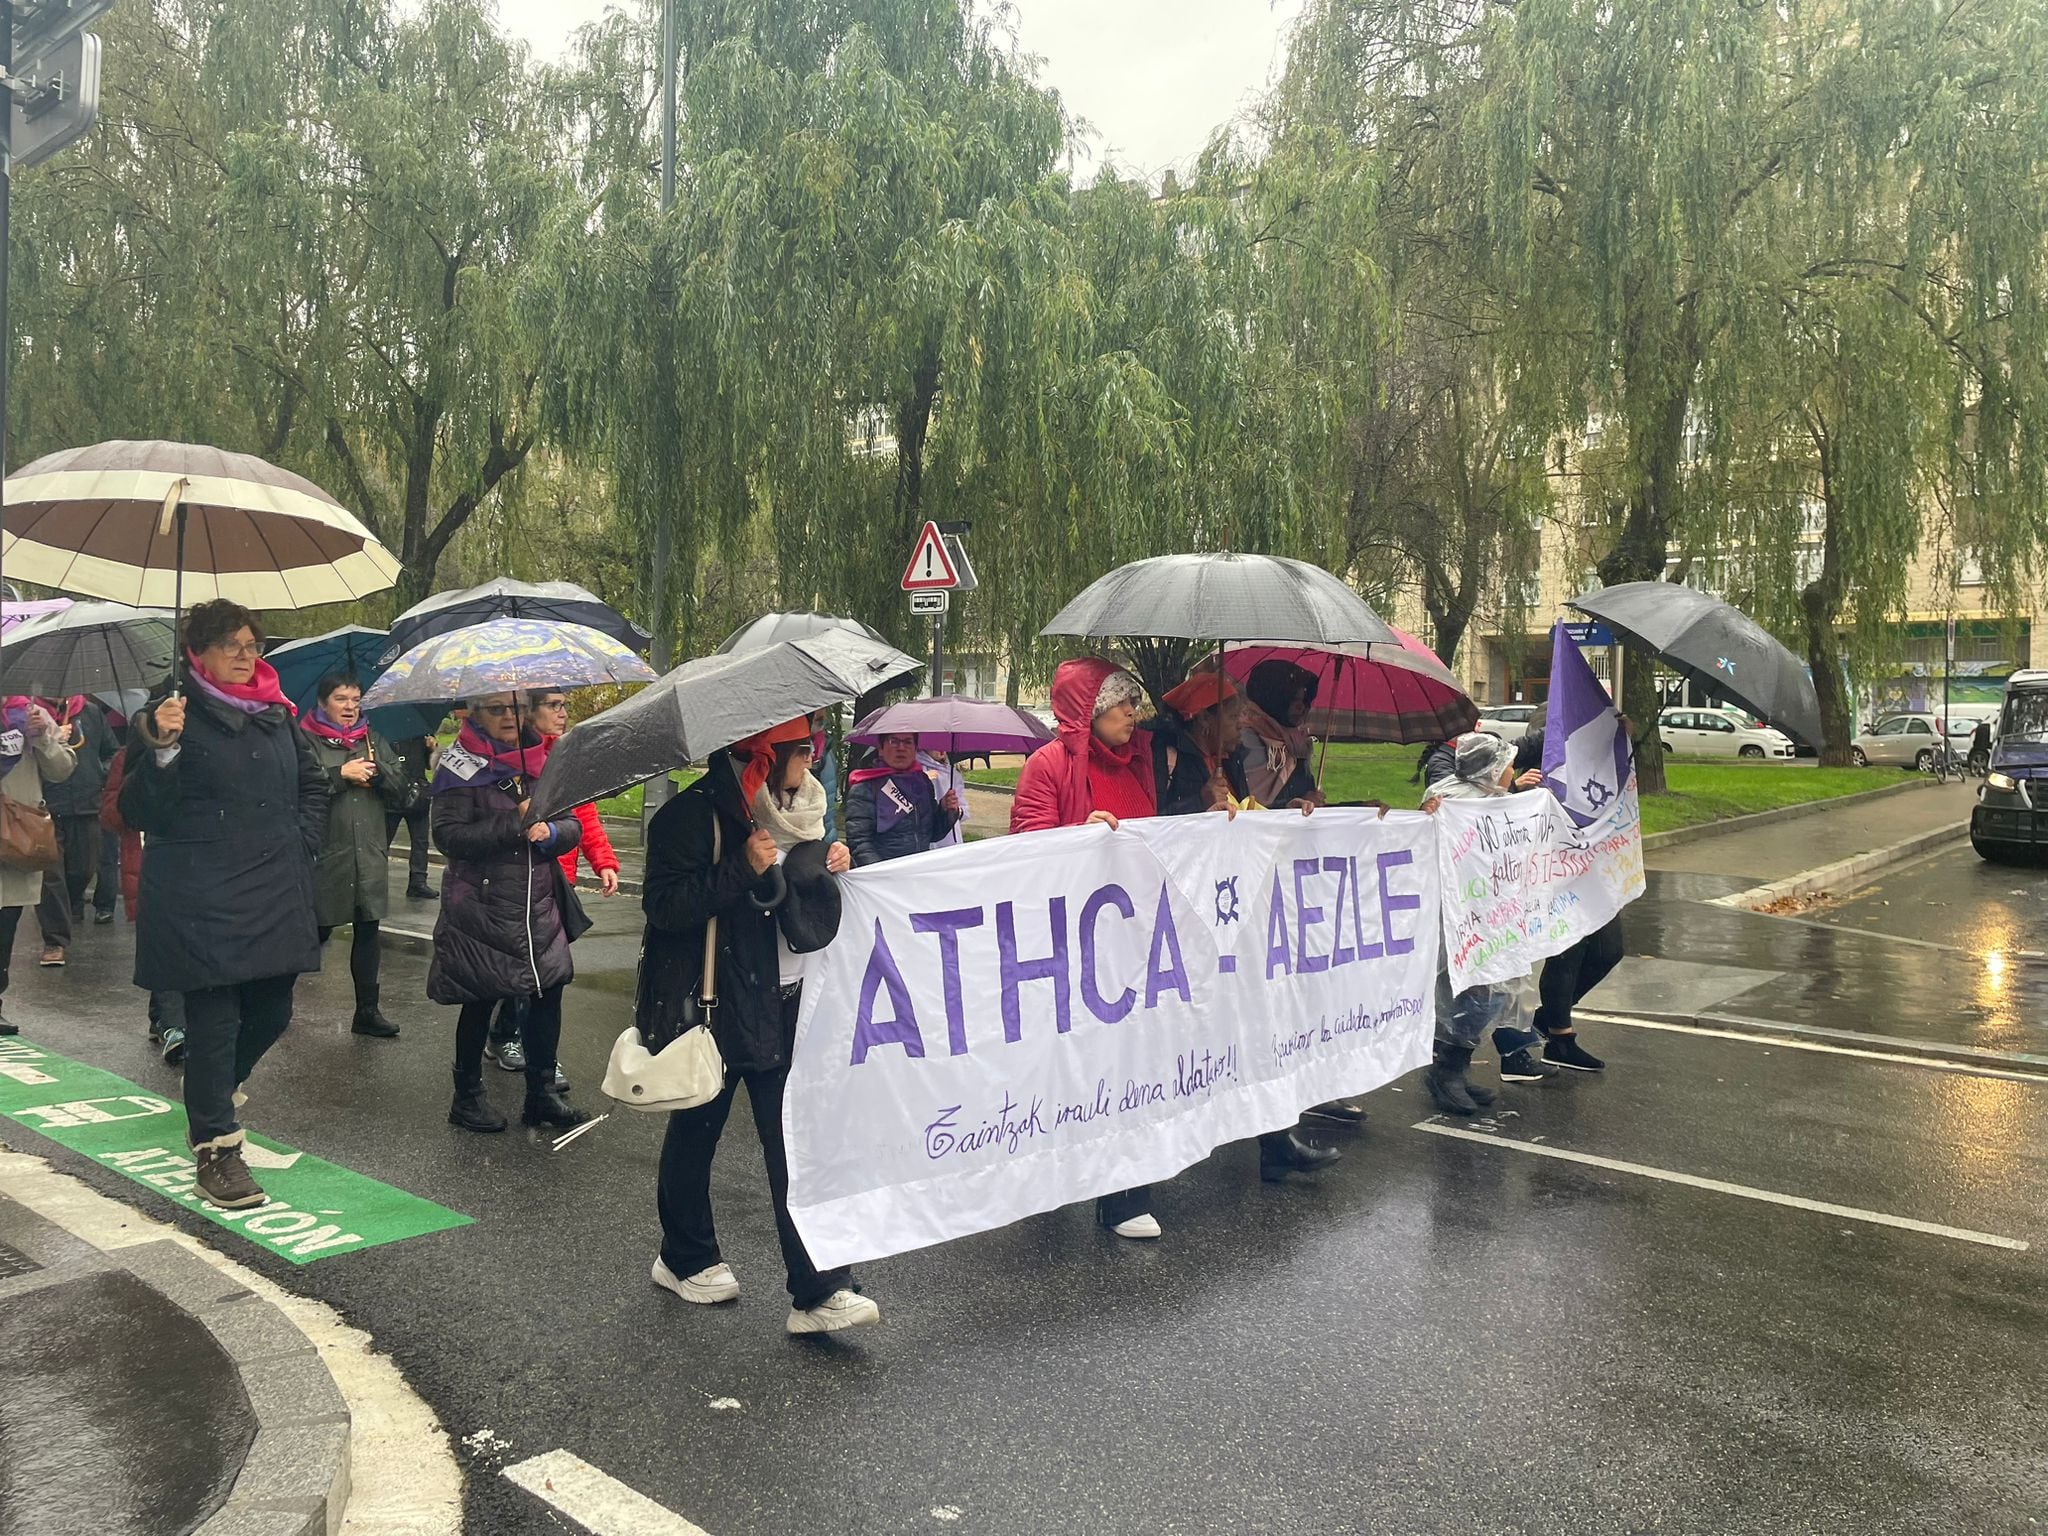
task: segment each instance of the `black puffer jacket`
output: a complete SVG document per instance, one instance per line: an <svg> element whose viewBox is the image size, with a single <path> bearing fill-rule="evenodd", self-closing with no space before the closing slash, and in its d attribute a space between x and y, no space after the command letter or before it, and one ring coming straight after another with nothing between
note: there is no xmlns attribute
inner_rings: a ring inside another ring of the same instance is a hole
<svg viewBox="0 0 2048 1536"><path fill-rule="evenodd" d="M705 775L662 808L649 827L642 905L647 918L635 1015L642 1030L660 1037L673 1034L686 999L698 990L702 975L705 924L717 916L716 1001L711 1027L729 1071L769 1070L788 1066L794 1035L783 1027L776 914L763 906L782 888L772 875L756 877L744 853L751 826L739 813L740 789L729 754L717 753ZM720 827L721 857L712 862L713 816Z"/></svg>
<svg viewBox="0 0 2048 1536"><path fill-rule="evenodd" d="M328 788L301 732L281 706L250 716L194 688L186 698L186 725L173 761L161 767L138 731L129 748L118 805L126 827L146 834L148 852L141 871L134 982L146 990L185 992L319 970L320 954L314 911L313 869L327 820Z"/></svg>
<svg viewBox="0 0 2048 1536"><path fill-rule="evenodd" d="M573 814L551 822L552 842L529 843L519 810L529 787L516 776L443 790L432 797L431 838L447 859L427 986L431 1002L460 1004L534 995L573 978L573 966L559 898L563 885L558 857L578 845L581 829Z"/></svg>
<svg viewBox="0 0 2048 1536"><path fill-rule="evenodd" d="M847 846L856 866L865 866L925 852L949 833L959 817L943 807L932 781L921 770L855 783L849 788L844 801Z"/></svg>

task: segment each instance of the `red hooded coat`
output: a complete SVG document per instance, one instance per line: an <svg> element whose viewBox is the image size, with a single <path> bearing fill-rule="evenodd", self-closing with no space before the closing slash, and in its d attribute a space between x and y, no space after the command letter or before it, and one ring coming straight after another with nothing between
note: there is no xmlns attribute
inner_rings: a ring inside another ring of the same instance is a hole
<svg viewBox="0 0 2048 1536"><path fill-rule="evenodd" d="M1106 678L1119 669L1099 658L1082 658L1062 663L1055 675L1051 696L1059 737L1029 757L1020 775L1009 824L1012 833L1083 824L1098 806L1121 816L1155 814L1156 804L1152 751L1148 732L1138 731L1124 754L1113 753L1093 736L1094 706Z"/></svg>

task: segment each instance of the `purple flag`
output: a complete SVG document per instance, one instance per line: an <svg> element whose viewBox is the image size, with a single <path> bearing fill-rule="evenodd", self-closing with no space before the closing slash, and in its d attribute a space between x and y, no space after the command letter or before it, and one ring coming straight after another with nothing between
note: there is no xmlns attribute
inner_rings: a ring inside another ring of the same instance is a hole
<svg viewBox="0 0 2048 1536"><path fill-rule="evenodd" d="M1546 783L1576 823L1583 826L1608 812L1628 782L1631 771L1629 743L1611 699L1561 622L1553 628L1553 652L1542 766Z"/></svg>

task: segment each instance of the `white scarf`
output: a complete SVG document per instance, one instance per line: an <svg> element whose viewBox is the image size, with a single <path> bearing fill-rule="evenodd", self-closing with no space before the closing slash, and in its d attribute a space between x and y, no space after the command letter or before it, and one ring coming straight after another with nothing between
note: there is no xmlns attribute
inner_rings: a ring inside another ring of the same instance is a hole
<svg viewBox="0 0 2048 1536"><path fill-rule="evenodd" d="M795 794L793 803L786 808L779 804L775 792L765 785L758 791L752 808L756 825L770 833L778 849L785 853L801 843L823 840L827 797L823 785L814 775L806 774Z"/></svg>

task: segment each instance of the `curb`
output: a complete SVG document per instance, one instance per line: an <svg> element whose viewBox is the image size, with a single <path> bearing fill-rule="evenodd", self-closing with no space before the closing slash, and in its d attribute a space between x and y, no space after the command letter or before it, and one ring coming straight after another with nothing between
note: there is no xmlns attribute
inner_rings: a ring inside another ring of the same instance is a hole
<svg viewBox="0 0 2048 1536"><path fill-rule="evenodd" d="M126 1274L199 1324L232 1367L257 1425L254 1439L224 1502L198 1526L194 1536L336 1536L349 1495L353 1418L338 1386L311 1341L277 1307L167 1237L109 1251L98 1248L7 1196L0 1194L0 1231L36 1268L6 1283L0 1293L11 1297L97 1275ZM172 1412L190 1412L182 1402Z"/></svg>
<svg viewBox="0 0 2048 1536"><path fill-rule="evenodd" d="M1931 776L1918 775L1914 780L1847 795L1819 799L1750 814L1647 835L1642 840L1645 852L1813 815L1844 806L1937 786Z"/></svg>
<svg viewBox="0 0 2048 1536"><path fill-rule="evenodd" d="M1581 1007L1574 1014L1593 1021L1625 1025L1632 1020L1721 1031L1766 1040L1807 1040L1958 1066L2004 1071L2048 1079L2048 1053L2003 1052L1977 1047L1786 1022L1743 1015L1708 1012L1694 1014L1641 1009L1621 1013Z"/></svg>
<svg viewBox="0 0 2048 1536"><path fill-rule="evenodd" d="M1939 828L1887 847L1876 849L1743 891L1709 899L1706 903L1736 910L1756 911L1787 897L1843 893L1865 882L1877 872L1968 836L1968 820Z"/></svg>

